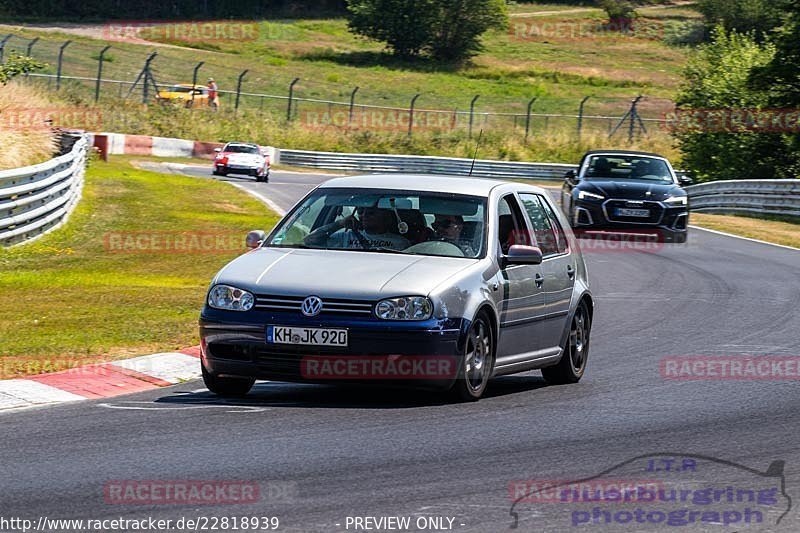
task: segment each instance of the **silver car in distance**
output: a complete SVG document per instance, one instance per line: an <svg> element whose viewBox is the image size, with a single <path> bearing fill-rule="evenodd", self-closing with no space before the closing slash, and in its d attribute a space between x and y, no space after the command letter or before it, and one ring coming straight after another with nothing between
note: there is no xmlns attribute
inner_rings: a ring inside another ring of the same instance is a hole
<svg viewBox="0 0 800 533"><path fill-rule="evenodd" d="M256 379L283 381L400 384L449 390L460 400L479 400L492 377L540 369L548 382L556 384L577 383L585 372L594 307L583 257L567 222L544 189L528 185L476 178L397 174L344 177L325 182L300 201L268 235L258 230L247 235L251 250L225 266L212 281L200 319L203 376L208 389L222 396L247 394Z"/></svg>

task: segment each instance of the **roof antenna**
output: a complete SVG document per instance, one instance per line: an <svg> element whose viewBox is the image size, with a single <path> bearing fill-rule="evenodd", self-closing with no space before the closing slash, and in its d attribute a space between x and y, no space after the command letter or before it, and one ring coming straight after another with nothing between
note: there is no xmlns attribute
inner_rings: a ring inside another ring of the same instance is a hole
<svg viewBox="0 0 800 533"><path fill-rule="evenodd" d="M479 136L476 143L476 146L470 169L468 176L470 176L471 177L473 172L478 152L478 151L481 141L483 130L481 129L479 133Z"/></svg>

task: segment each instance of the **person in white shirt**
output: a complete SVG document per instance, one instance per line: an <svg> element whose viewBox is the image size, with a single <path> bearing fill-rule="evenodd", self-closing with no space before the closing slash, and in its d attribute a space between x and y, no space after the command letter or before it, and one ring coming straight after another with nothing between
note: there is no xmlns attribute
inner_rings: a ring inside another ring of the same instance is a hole
<svg viewBox="0 0 800 533"><path fill-rule="evenodd" d="M305 244L312 246L324 246L329 248L352 249L368 249L385 248L396 250L403 250L411 244L405 237L390 231L396 215L390 210L374 207L357 208L358 219L353 214L322 227L308 235L304 240Z"/></svg>

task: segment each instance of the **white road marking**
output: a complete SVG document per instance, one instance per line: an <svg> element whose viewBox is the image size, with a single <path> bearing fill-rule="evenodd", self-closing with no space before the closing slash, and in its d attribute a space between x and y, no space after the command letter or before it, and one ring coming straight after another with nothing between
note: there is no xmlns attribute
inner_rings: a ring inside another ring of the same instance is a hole
<svg viewBox="0 0 800 533"><path fill-rule="evenodd" d="M273 201L257 192L248 189L240 184L231 182L225 182L239 189L240 189L261 201L281 216L285 216L286 211L279 206Z"/></svg>
<svg viewBox="0 0 800 533"><path fill-rule="evenodd" d="M176 384L184 381L196 379L201 377L200 362L198 358L180 353L160 353L125 360L112 362L111 364L157 378L167 382Z"/></svg>
<svg viewBox="0 0 800 533"><path fill-rule="evenodd" d="M124 402L134 404L146 404L150 406L140 405L128 405L105 403L100 403L96 406L110 409L125 410L167 411L198 409L224 408L233 413L240 412L254 413L270 410L266 408L251 406L217 404L199 405L187 405L167 406L153 405L153 402L141 401Z"/></svg>
<svg viewBox="0 0 800 533"><path fill-rule="evenodd" d="M693 229L704 231L720 235L743 240L777 247L791 250L800 251L800 248L784 245L769 242L728 233L716 230L709 229L702 227L691 225L689 227Z"/></svg>

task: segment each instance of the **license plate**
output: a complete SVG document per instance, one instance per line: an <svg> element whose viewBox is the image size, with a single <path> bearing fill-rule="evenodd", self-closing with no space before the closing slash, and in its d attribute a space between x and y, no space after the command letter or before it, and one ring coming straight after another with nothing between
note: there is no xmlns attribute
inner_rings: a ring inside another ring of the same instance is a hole
<svg viewBox="0 0 800 533"><path fill-rule="evenodd" d="M344 347L348 346L348 331L344 329L310 328L297 327L271 326L267 327L266 341L270 344L306 345L311 346L327 346Z"/></svg>
<svg viewBox="0 0 800 533"><path fill-rule="evenodd" d="M618 208L615 213L619 216L646 218L650 217L651 213L649 209L636 209Z"/></svg>

